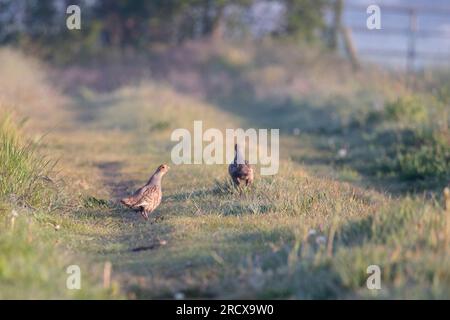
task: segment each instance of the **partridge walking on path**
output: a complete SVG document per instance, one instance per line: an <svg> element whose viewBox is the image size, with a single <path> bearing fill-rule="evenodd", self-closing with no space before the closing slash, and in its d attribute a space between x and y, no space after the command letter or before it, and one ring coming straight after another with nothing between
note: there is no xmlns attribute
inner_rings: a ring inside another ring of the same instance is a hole
<svg viewBox="0 0 450 320"><path fill-rule="evenodd" d="M149 214L153 212L159 205L161 203L162 195L161 184L162 178L168 171L170 169L168 165L162 164L158 168L145 185L136 191L129 197L122 199L120 202L124 205L136 211L140 212L143 217L147 220Z"/></svg>
<svg viewBox="0 0 450 320"><path fill-rule="evenodd" d="M247 186L253 183L254 177L254 173L252 167L247 160L243 161L243 157L239 149L237 144L235 144L235 157L233 163L229 164L228 171L235 185L239 187L243 186Z"/></svg>

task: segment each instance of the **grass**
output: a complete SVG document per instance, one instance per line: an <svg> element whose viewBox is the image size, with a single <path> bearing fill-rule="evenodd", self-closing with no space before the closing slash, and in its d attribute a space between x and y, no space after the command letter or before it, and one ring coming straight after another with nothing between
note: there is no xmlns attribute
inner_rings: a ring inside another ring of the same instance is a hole
<svg viewBox="0 0 450 320"><path fill-rule="evenodd" d="M55 225L42 222L50 219L39 213L34 214L38 217L33 217L28 211L2 208L0 215L1 224L0 247L2 254L0 258L0 299L104 299L119 296L112 289L104 290L101 285L101 269L97 266L89 264L85 257L81 257L71 253L62 243L66 241L64 236L60 234ZM78 265L81 269L81 290L68 290L65 283L69 275L65 272L70 265ZM13 217L13 213L17 213L19 217Z"/></svg>
<svg viewBox="0 0 450 320"><path fill-rule="evenodd" d="M49 161L39 155L35 147L27 143L22 142L19 131L14 125L9 115L2 115L3 119L0 126L1 143L0 148L0 157L2 165L0 189L0 250L2 254L0 258L0 299L59 299L68 298L95 299L113 297L112 291L104 290L99 284L95 284L94 277L90 276L83 276L82 290L68 290L65 285L67 276L66 269L71 264L82 265L85 271L89 270L98 277L99 271L86 264L86 259L69 253L60 242L65 240L67 236L66 231L60 231L60 224L65 218L54 215L62 215L69 205L59 186L53 183L49 177L52 168Z"/></svg>
<svg viewBox="0 0 450 320"><path fill-rule="evenodd" d="M441 204L441 188L448 174L448 152L446 124L431 126L437 118L442 120L448 107L442 99L438 101L424 88L420 98L413 95L393 76L369 71L366 79L351 76L341 81L347 65L326 77L323 72L335 58L285 47L281 50L265 43L259 48L206 48L200 43L179 50L208 50L184 56L182 68L176 63L155 59L161 68L166 67L163 78L156 68L154 77L103 92L81 87L59 114L58 106L42 126L54 128L37 150L60 159L54 170L61 172L70 205L51 212L43 209L30 215L20 212L17 224L11 232L11 207L3 211L5 246L19 246L22 253L12 258L12 250L0 265L0 286L17 285L13 297L25 296L26 288L32 287L27 297L117 297L138 298L297 298L301 299L402 298L449 298L449 291L448 216ZM282 129L280 174L270 177L257 176L255 185L240 193L228 180L226 165L202 166L174 166L164 179L162 204L148 222L117 204L116 200L147 180L149 174L161 163L170 162L170 132L178 127L191 128L195 119L205 120L204 128L264 127ZM64 267L73 261L83 261L83 270L95 269L87 291L69 294L61 284L65 280ZM114 288L105 291L97 288L104 261L112 262ZM382 271L382 290L367 290L368 265L379 265ZM35 274L26 268L22 275L13 273L27 260L38 266ZM30 222L32 238L42 239L38 245L28 239ZM64 115L64 126L52 126ZM55 248L51 247L52 240L61 243ZM64 252L63 258L53 252ZM298 61L298 69L291 66Z"/></svg>
<svg viewBox="0 0 450 320"><path fill-rule="evenodd" d="M403 297L421 297L434 298L448 295L446 288L448 262L445 258L446 246L436 245L442 242L443 222L442 208L437 203L429 204L423 199L394 199L346 184L312 176L295 162L284 160L279 176L271 178L259 177L256 185L242 194L230 186L224 167L175 167L165 179L165 204L148 227L133 221L130 231L124 228L122 238L125 242L105 251L120 271L134 275L127 281L129 297L144 298L172 298L180 291L186 297L282 298ZM139 135L141 126L147 126L138 124L134 129L123 125L120 132L132 140L117 147L116 159L123 157L117 154L134 152L133 161L126 160L121 171L124 177L142 181L141 172L146 172L148 163L166 162L165 150L170 150L166 131L151 132L149 136L150 144L158 152L150 153L134 137ZM127 112L128 117L141 116L137 111L143 109L133 101L140 100L144 91L152 92L152 84L130 92L117 103L107 106L112 112L98 118L110 123L123 121L122 113ZM365 289L366 269L369 262L382 266L389 273L383 280L385 291L376 294ZM427 268L423 273L439 274L433 284L422 276L402 269L407 264L402 259L411 264ZM309 239L307 235L313 229L326 239L325 245L318 245L315 239ZM167 91L164 103L170 104L185 96ZM395 258L400 248L412 251L398 261L403 267L397 270ZM185 111L188 116L203 102L185 104ZM408 231L417 228L421 224L422 238ZM148 251L134 253L132 248L151 247ZM438 259L438 264L427 266L427 259ZM435 252L421 258L419 252ZM349 269L349 261L359 261L356 265ZM113 260L117 252L121 252L120 260ZM333 243L328 250L328 241L332 236ZM431 288L430 292L420 291L425 288ZM101 107L97 111L105 114Z"/></svg>
<svg viewBox="0 0 450 320"><path fill-rule="evenodd" d="M38 141L25 140L26 133L21 127L25 123L17 121L18 115L2 103L0 110L0 225L0 299L93 299L119 297L115 288L103 289L99 280L102 272L84 257L67 249L67 243L71 233L70 229L61 231L61 226L66 227L68 218L64 215L79 201L76 197L69 195L66 188L55 174L54 169L56 162L42 154ZM83 269L81 290L68 290L66 286L67 273L66 268L73 264L79 265ZM9 98L11 103L15 101Z"/></svg>
<svg viewBox="0 0 450 320"><path fill-rule="evenodd" d="M44 157L40 157L36 152L36 147L30 143L25 144L19 140L20 133L17 128L12 124L11 115L5 114L0 120L0 161L2 165L0 187L0 197L4 202L11 198L17 204L31 207L33 208L37 206L51 208L55 193L51 184L52 182L48 175L52 168L52 163Z"/></svg>

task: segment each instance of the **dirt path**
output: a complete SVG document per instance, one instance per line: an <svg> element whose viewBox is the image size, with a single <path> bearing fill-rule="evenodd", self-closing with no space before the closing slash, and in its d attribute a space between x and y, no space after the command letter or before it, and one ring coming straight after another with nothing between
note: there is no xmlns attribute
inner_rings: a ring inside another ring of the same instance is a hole
<svg viewBox="0 0 450 320"><path fill-rule="evenodd" d="M90 208L77 217L89 239L75 245L97 262L109 261L113 264L114 279L129 298L172 298L179 293L192 297L215 297L240 296L242 283L235 283L238 276L250 272L242 267L242 263L256 255L266 256L276 247L293 240L292 228L304 228L302 220L274 213L266 214L264 221L258 217L274 205L262 202L266 197L264 188L252 195L237 195L228 192L222 181L226 181L226 166L175 166L167 176L163 184L163 199L162 204L147 223L139 215L123 208L117 204L117 199L127 194L146 181L158 164L169 161L170 145L168 138L170 131L150 132L143 139L139 128L124 129L116 128L122 119L114 113L108 118L102 116L116 103L133 112L134 104L139 102L140 96L124 99L128 104L109 94L104 94L85 105L76 99L71 106L72 114L63 128L51 134L47 148L61 157L62 171L83 194L86 199L95 199ZM284 165L291 166L289 174L304 175L301 167L284 161ZM287 139L283 144L286 151L293 146ZM297 186L293 185L286 192L298 192ZM286 200L280 199L280 205L285 206ZM111 205L104 206L105 201ZM314 226L319 222L311 222Z"/></svg>
<svg viewBox="0 0 450 320"><path fill-rule="evenodd" d="M242 114L175 90L150 83L104 93L86 92L83 97L74 99L71 108L73 114L64 128L52 134L48 144L51 154L60 154L63 173L70 178L76 191L80 190L87 205L73 215L76 228L73 247L89 256L96 263L112 262L114 280L128 298L186 298L321 298L370 297L371 292L364 291L364 277L349 283L349 273L365 275L368 261L386 265L398 263L398 248L408 248L414 235L405 231L418 225L413 221L407 226L406 218L395 216L399 212L408 212L407 219L420 214L424 204L398 201L365 187L339 181L326 163L321 163L321 171L317 174L317 161L300 163L300 158L321 159L323 151L314 144L285 133L281 138L281 166L278 174L271 177L257 176L256 183L248 192L238 193L228 184L227 165L174 165L164 179L162 203L147 222L138 214L119 206L116 200L144 184L160 163L169 163L173 144L170 140L171 132L177 128L191 128L195 119L206 120L205 127L228 128L235 126L251 127L256 122ZM403 272L399 269L397 286L408 285ZM258 116L270 122L271 115L261 110ZM375 218L382 212L388 212L381 218Z"/></svg>

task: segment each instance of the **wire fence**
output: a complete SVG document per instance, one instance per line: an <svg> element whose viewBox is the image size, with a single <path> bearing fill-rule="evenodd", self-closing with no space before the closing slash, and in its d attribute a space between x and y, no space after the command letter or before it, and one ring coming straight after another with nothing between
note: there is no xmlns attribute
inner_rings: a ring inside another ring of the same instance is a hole
<svg viewBox="0 0 450 320"><path fill-rule="evenodd" d="M367 6L353 3L345 3L343 23L350 33L358 58L374 58L379 62L404 61L407 69L411 71L430 64L450 66L450 8L425 6L421 7L403 5L380 5L381 17L381 30L371 30L366 27L367 11Z"/></svg>

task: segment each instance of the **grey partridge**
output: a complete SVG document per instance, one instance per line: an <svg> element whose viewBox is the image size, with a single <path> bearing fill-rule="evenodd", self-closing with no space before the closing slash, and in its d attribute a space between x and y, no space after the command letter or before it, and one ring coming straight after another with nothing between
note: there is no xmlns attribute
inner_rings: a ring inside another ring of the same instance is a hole
<svg viewBox="0 0 450 320"><path fill-rule="evenodd" d="M136 211L140 212L143 217L147 220L149 214L153 212L159 205L161 203L162 195L161 184L162 178L168 171L170 169L168 165L162 164L157 169L153 175L152 175L147 183L136 191L130 196L122 199L120 202L124 205Z"/></svg>
<svg viewBox="0 0 450 320"><path fill-rule="evenodd" d="M247 186L253 183L254 177L254 172L252 167L247 160L242 161L243 158L237 144L235 146L235 157L233 163L229 164L228 171L235 185L239 187L243 186Z"/></svg>

